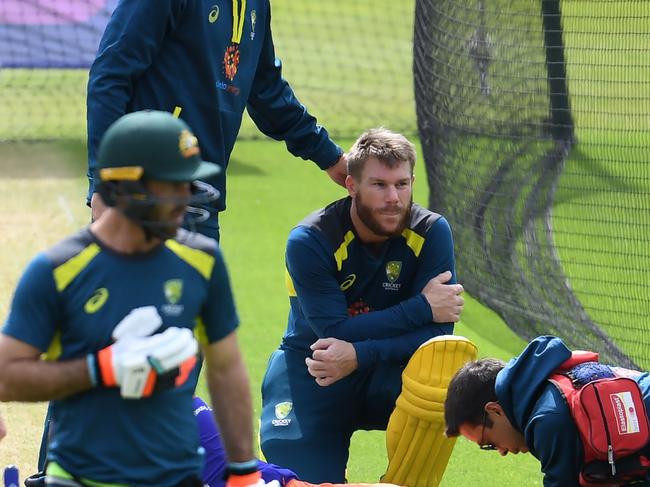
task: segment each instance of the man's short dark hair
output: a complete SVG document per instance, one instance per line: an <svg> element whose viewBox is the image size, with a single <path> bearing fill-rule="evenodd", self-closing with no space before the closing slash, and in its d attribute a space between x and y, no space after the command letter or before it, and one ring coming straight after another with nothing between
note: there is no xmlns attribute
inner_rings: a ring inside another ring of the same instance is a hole
<svg viewBox="0 0 650 487"><path fill-rule="evenodd" d="M389 130L383 127L371 129L361 135L355 142L350 150L346 155L348 172L355 180L359 181L364 167L367 160L374 157L387 166L391 168L396 167L399 163L408 162L412 176L416 157L416 153L414 145L403 135Z"/></svg>
<svg viewBox="0 0 650 487"><path fill-rule="evenodd" d="M445 411L446 433L447 437L455 437L461 435L459 430L462 424L475 425L483 424L484 418L484 409L487 402L496 401L495 383L497 375L503 368L505 364L502 360L491 358L486 358L467 363L453 377L448 388L447 397L445 401Z"/></svg>

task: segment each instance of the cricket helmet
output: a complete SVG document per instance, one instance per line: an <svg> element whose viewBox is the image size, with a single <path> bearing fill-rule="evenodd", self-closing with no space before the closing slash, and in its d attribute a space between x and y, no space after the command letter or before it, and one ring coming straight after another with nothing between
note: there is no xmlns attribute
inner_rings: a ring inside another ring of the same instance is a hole
<svg viewBox="0 0 650 487"><path fill-rule="evenodd" d="M144 228L146 232L164 239L174 236L159 232L164 225L152 218L155 208L162 200L148 192L144 183L148 180L171 182L188 182L192 184L192 197L182 202L188 205L203 205L217 199L220 195L216 189L200 180L218 175L221 171L221 166L202 160L197 139L185 122L167 112L147 110L130 113L121 117L108 128L99 145L97 156L97 175L99 180L97 190L107 206L115 207ZM195 217L194 224L208 218L208 211L191 206L190 211Z"/></svg>

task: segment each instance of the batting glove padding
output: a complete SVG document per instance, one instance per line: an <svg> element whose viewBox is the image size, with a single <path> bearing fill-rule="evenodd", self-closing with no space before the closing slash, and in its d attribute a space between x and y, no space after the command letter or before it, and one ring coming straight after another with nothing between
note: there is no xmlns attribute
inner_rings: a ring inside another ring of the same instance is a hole
<svg viewBox="0 0 650 487"><path fill-rule="evenodd" d="M449 382L459 368L466 363L476 359L477 347L465 337L446 335L431 339L420 346L410 359L402 374L402 391L396 402L396 407L390 417L386 433L386 440L389 464L382 481L409 487L434 487L439 485L450 457L456 438L447 438L445 434L444 405Z"/></svg>
<svg viewBox="0 0 650 487"><path fill-rule="evenodd" d="M170 327L161 333L150 335L163 323L155 308L151 306L133 310L118 324L113 333L115 343L88 357L89 371L95 385L107 387L120 387L121 396L128 399L137 399L149 396L159 390L180 386L187 380L197 361L198 343L188 328Z"/></svg>
<svg viewBox="0 0 650 487"><path fill-rule="evenodd" d="M128 313L117 325L113 330L112 336L115 341L118 341L130 338L151 336L162 324L162 320L155 306L145 306L143 307L135 308Z"/></svg>

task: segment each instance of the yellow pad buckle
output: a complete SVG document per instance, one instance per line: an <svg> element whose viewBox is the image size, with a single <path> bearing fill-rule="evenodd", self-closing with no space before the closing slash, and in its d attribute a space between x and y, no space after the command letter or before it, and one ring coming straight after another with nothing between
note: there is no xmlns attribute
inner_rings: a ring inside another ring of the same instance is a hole
<svg viewBox="0 0 650 487"><path fill-rule="evenodd" d="M396 406L390 417L386 433L386 441L389 465L381 481L408 487L434 487L439 485L450 457L456 439L445 437L444 404L450 380L465 363L477 359L477 347L465 337L450 335L445 335L431 339L420 346L410 359L402 374L402 391L396 402Z"/></svg>

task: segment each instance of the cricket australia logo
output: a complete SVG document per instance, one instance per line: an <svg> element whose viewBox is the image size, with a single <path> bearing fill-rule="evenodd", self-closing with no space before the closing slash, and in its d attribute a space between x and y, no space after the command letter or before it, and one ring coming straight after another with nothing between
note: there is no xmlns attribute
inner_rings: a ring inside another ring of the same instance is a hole
<svg viewBox="0 0 650 487"><path fill-rule="evenodd" d="M186 129L183 129L179 135L179 151L184 158L188 158L194 155L199 154L199 150L198 141L196 137Z"/></svg>
<svg viewBox="0 0 650 487"><path fill-rule="evenodd" d="M286 417L291 413L293 406L292 401L285 401L275 405L275 414L276 418L271 421L272 425L277 427L282 426L288 426L292 420Z"/></svg>
<svg viewBox="0 0 650 487"><path fill-rule="evenodd" d="M164 282L163 288L165 297L167 304L164 304L161 308L164 313L170 316L178 316L184 311L184 305L178 304L182 297L183 287L183 279L172 279Z"/></svg>
<svg viewBox="0 0 650 487"><path fill-rule="evenodd" d="M394 291L398 291L402 285L396 282L400 276L402 265L402 261L388 261L385 270L388 281L383 283L383 288L387 290Z"/></svg>

